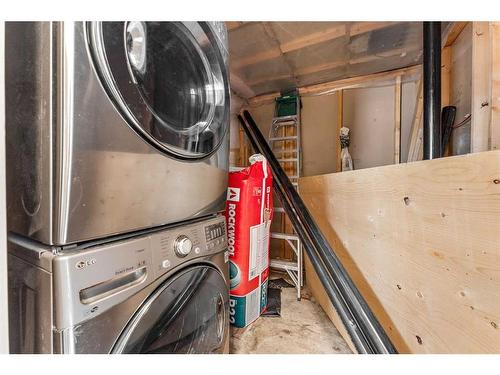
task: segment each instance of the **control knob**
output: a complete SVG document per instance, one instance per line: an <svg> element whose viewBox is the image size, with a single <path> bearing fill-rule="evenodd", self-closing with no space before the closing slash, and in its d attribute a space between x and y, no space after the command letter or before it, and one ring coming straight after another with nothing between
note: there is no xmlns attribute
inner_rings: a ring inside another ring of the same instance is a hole
<svg viewBox="0 0 500 375"><path fill-rule="evenodd" d="M184 235L180 235L175 241L174 245L174 249L177 256L182 257L184 257L188 255L191 251L193 246L192 242L188 237Z"/></svg>

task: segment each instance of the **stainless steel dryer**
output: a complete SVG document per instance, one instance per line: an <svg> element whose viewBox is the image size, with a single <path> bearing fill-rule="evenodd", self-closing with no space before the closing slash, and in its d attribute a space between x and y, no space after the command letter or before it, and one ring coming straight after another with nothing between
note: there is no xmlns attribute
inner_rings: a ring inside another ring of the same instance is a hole
<svg viewBox="0 0 500 375"><path fill-rule="evenodd" d="M9 295L10 343L11 353L227 353L229 349L229 297L228 256L225 232L225 221L221 216L196 223L148 233L108 243L91 245L84 249L63 250L53 247L42 246L36 242L11 234L9 244Z"/></svg>
<svg viewBox="0 0 500 375"><path fill-rule="evenodd" d="M74 243L187 220L215 213L223 208L226 193L229 152L229 100L227 34L223 23L200 22L7 22L5 27L6 69L6 120L9 230L47 244L60 245Z"/></svg>

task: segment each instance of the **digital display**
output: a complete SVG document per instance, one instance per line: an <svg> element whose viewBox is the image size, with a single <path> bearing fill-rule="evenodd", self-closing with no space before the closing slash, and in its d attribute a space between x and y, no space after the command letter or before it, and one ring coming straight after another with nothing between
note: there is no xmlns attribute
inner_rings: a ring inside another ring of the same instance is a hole
<svg viewBox="0 0 500 375"><path fill-rule="evenodd" d="M206 227L205 228L206 241L211 241L219 237L221 237L226 234L225 233L225 227L223 223L220 223L216 224L210 225Z"/></svg>

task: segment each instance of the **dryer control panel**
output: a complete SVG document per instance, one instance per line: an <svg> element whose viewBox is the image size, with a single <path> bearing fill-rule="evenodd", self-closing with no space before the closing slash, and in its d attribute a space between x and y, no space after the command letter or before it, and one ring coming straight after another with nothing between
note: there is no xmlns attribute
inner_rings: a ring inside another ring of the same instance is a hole
<svg viewBox="0 0 500 375"><path fill-rule="evenodd" d="M55 255L53 260L54 294L58 302L55 309L55 327L60 330L67 328L100 314L115 305L125 300L164 274L183 264L200 258L209 260L212 255L228 250L224 216L220 216L194 223L141 234L134 237L96 245L82 250L76 249Z"/></svg>

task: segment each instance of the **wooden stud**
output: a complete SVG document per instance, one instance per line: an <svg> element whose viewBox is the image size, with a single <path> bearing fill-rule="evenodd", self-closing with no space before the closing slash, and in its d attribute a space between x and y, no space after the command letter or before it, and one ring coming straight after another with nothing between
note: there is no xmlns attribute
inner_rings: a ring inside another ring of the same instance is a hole
<svg viewBox="0 0 500 375"><path fill-rule="evenodd" d="M489 28L489 22L473 22L472 29L472 75L471 136L471 152L477 152L489 150L489 137L491 114L491 44Z"/></svg>
<svg viewBox="0 0 500 375"><path fill-rule="evenodd" d="M401 76L396 77L395 90L395 100L394 104L395 108L395 112L394 141L394 163L399 165L400 161L401 137L401 108L402 102L401 98L402 92L402 85Z"/></svg>
<svg viewBox="0 0 500 375"><path fill-rule="evenodd" d="M452 45L466 26L468 22L453 22L446 36L444 46L447 47Z"/></svg>
<svg viewBox="0 0 500 375"><path fill-rule="evenodd" d="M451 47L443 47L441 55L441 103L442 107L448 106L450 103L450 99L451 77L450 79L451 71L451 59L452 51Z"/></svg>
<svg viewBox="0 0 500 375"><path fill-rule="evenodd" d="M491 50L492 52L492 76L491 113L490 138L491 140L490 149L494 150L496 149L500 149L500 22L492 22L490 27L492 46Z"/></svg>
<svg viewBox="0 0 500 375"><path fill-rule="evenodd" d="M418 82L417 91L417 98L415 106L413 119L410 131L409 146L407 162L411 162L423 159L422 158L423 150L423 143L422 139L423 133L422 124L423 118L423 86L421 78Z"/></svg>
<svg viewBox="0 0 500 375"><path fill-rule="evenodd" d="M336 147L336 171L341 173L341 155L340 134L340 130L343 125L343 89L337 91L337 100L338 98L337 105L337 127L335 143Z"/></svg>

